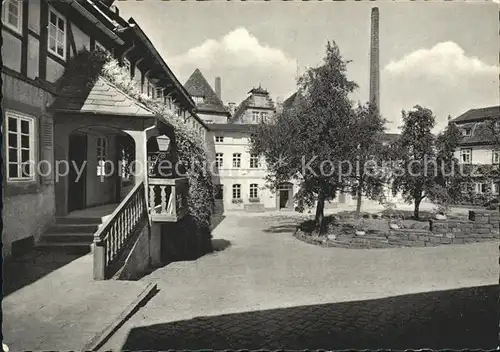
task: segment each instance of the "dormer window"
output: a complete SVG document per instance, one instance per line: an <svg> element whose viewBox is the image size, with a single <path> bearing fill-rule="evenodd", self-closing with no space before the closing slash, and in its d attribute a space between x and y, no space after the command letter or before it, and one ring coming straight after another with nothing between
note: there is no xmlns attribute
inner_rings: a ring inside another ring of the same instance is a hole
<svg viewBox="0 0 500 352"><path fill-rule="evenodd" d="M193 100L196 104L200 104L204 102L204 97L202 96L193 96L193 98L192 96Z"/></svg>
<svg viewBox="0 0 500 352"><path fill-rule="evenodd" d="M470 128L466 128L462 130L462 135L465 136L471 136L472 134L472 129Z"/></svg>

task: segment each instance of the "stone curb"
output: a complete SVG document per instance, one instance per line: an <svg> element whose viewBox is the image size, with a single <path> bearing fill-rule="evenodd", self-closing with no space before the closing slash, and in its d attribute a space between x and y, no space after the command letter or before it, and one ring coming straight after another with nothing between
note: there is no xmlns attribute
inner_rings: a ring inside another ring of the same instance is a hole
<svg viewBox="0 0 500 352"><path fill-rule="evenodd" d="M140 293L137 297L119 316L116 320L107 327L93 337L91 341L83 347L83 351L96 351L104 345L109 339L124 323L127 320L142 306L148 301L158 292L157 285L152 283L148 283L144 290Z"/></svg>

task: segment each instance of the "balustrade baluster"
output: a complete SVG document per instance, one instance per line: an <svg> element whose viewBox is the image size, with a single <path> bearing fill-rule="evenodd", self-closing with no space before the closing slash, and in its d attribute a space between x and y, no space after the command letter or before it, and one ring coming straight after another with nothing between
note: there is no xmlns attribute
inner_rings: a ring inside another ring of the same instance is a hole
<svg viewBox="0 0 500 352"><path fill-rule="evenodd" d="M165 188L167 188L163 185L160 186L161 190L161 214L165 214L166 212L166 192Z"/></svg>
<svg viewBox="0 0 500 352"><path fill-rule="evenodd" d="M154 209L152 211L154 215L156 212L154 208L155 206L155 187L154 185L150 185L149 188L149 208L150 208Z"/></svg>
<svg viewBox="0 0 500 352"><path fill-rule="evenodd" d="M125 227L123 221L123 213L119 215L118 220L119 225L118 228L119 234L118 238L120 239L119 241L120 249L122 248L123 244L125 241Z"/></svg>

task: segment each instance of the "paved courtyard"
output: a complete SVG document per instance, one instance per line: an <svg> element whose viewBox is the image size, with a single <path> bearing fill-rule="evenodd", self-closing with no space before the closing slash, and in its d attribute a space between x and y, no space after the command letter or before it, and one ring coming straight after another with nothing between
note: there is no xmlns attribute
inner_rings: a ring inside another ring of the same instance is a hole
<svg viewBox="0 0 500 352"><path fill-rule="evenodd" d="M193 261L173 263L154 272L141 280L157 283L160 291L119 329L101 350L152 350L216 348L285 348L289 349L322 348L338 349L393 348L496 348L498 319L498 243L494 242L421 248L398 248L365 250L319 247L303 243L290 235L297 218L282 216L240 216L232 213L214 229L214 244L221 250Z"/></svg>

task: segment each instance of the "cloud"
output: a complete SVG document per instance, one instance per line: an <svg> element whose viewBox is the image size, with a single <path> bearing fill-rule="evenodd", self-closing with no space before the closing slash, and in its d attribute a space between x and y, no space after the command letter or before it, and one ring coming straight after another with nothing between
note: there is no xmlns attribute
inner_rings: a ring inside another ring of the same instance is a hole
<svg viewBox="0 0 500 352"><path fill-rule="evenodd" d="M446 124L448 115L455 117L469 109L494 105L498 104L499 96L498 88L499 66L487 64L476 56L467 56L464 50L454 42L448 41L439 43L430 48L421 48L388 63L382 72L381 99L382 109L386 111L388 119L396 125L400 125L401 109L407 110L418 104L430 108L437 117L437 130L442 129Z"/></svg>
<svg viewBox="0 0 500 352"><path fill-rule="evenodd" d="M489 65L483 62L476 57L469 57L465 55L465 51L458 45L453 42L449 41L436 44L432 49L419 49L407 55L396 61L392 61L386 65L385 70L394 75L416 74L439 77L453 77L457 75L464 74L472 75L479 74L498 74L498 67Z"/></svg>
<svg viewBox="0 0 500 352"><path fill-rule="evenodd" d="M199 68L203 73L210 83L215 76L221 75L223 82L231 82L231 86L223 85L224 101L232 100L239 102L244 99L246 94L251 88L260 84L274 95L279 95L287 93L295 88L295 79L296 61L280 49L271 47L262 43L244 27L239 27L217 39L208 39L201 44L190 49L186 52L176 56L168 58L168 63L180 77L187 79L195 68Z"/></svg>

